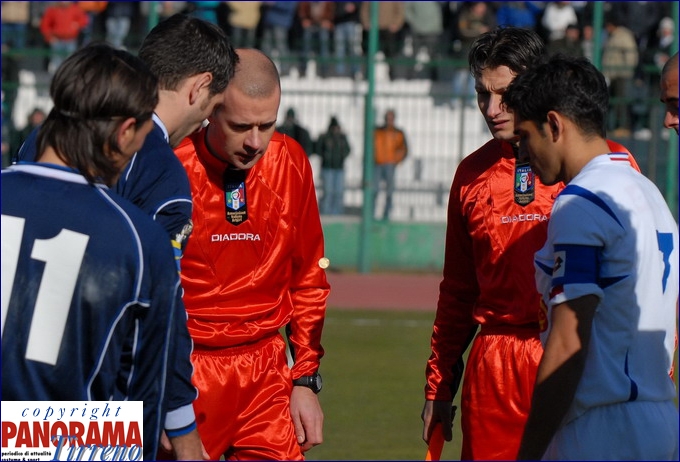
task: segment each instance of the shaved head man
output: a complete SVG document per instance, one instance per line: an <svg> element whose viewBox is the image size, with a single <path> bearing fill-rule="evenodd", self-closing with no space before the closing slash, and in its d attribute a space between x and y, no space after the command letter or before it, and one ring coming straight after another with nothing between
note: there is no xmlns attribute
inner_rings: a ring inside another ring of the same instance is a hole
<svg viewBox="0 0 680 462"><path fill-rule="evenodd" d="M669 128L673 128L677 134L679 129L678 108L678 95L679 91L678 82L678 52L667 61L663 68L660 82L661 92L660 100L666 105L664 120L664 127Z"/></svg>
<svg viewBox="0 0 680 462"><path fill-rule="evenodd" d="M296 140L275 131L281 93L278 71L269 57L255 49L239 49L235 74L223 94L223 103L211 114L209 125L184 140L175 152L189 174L192 190L194 230L182 261L182 282L189 329L195 345L192 360L195 369L194 380L200 394L194 405L202 441L211 459L242 460L301 460L305 451L322 442L323 414L316 394L321 390L320 360L324 352L320 342L329 287L324 270L324 243L313 179L313 172L306 153ZM284 327L293 362L289 368L285 341L280 333Z"/></svg>

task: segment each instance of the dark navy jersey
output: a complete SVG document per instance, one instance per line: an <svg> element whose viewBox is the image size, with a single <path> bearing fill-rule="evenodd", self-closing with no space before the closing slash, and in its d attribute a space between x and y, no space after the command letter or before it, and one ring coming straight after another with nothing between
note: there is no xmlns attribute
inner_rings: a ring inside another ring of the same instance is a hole
<svg viewBox="0 0 680 462"><path fill-rule="evenodd" d="M140 208L166 229L171 239L176 240L184 247L186 236L178 239L186 225L190 222L192 210L191 193L186 173L167 141L159 120L154 116L154 127L147 137L141 149L135 154L118 181L113 190ZM37 139L38 129L34 129L24 142L17 155L17 162L25 161L32 162L36 160L37 152Z"/></svg>
<svg viewBox="0 0 680 462"><path fill-rule="evenodd" d="M182 165L175 155L166 138L159 122L155 119L154 128L147 136L141 149L135 154L118 181L114 188L117 193L126 198L146 212L166 229L173 240L177 240L183 245L186 237L177 239L191 219L192 209L191 192L187 175Z"/></svg>
<svg viewBox="0 0 680 462"><path fill-rule="evenodd" d="M141 211L103 186L90 185L79 173L55 165L27 163L3 169L1 178L2 202L2 293L2 400L139 400L144 402L144 457L153 460L168 407L173 408L165 395L170 387L187 386L184 396L190 395L189 406L196 394L190 382L191 366L188 353L180 350L191 344L186 327L186 317L172 251L164 230ZM179 376L190 378L181 383L176 380Z"/></svg>
<svg viewBox="0 0 680 462"><path fill-rule="evenodd" d="M191 229L192 204L190 187L186 172L171 148L162 121L154 114L154 128L147 136L142 147L133 157L126 167L113 190L138 207L163 227L171 239L175 255L175 267L178 271L182 252ZM181 360L177 363L176 380L169 388L167 398L170 410L166 424L166 432L171 436L178 436L191 430L194 423L192 403L196 395L196 389L190 384L192 371L189 357L193 346L191 339L188 335L176 339L175 347ZM37 139L38 129L34 129L20 149L16 161L21 163L35 161L37 154ZM186 322L186 314L182 312L182 321Z"/></svg>

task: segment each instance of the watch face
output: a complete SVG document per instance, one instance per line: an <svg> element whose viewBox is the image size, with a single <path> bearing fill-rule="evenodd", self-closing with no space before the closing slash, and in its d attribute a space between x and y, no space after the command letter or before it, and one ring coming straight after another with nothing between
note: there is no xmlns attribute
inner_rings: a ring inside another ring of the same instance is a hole
<svg viewBox="0 0 680 462"><path fill-rule="evenodd" d="M322 388L322 379L320 374L317 374L311 378L315 382L313 388L317 394Z"/></svg>

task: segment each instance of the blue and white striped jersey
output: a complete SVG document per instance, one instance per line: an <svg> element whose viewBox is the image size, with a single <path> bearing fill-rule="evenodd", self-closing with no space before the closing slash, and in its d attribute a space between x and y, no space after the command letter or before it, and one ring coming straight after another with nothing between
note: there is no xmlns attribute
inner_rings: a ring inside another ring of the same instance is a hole
<svg viewBox="0 0 680 462"><path fill-rule="evenodd" d="M596 295L600 300L593 321L591 338L583 374L565 422L571 421L593 407L630 401L666 401L678 397L669 374L674 354L677 321L676 312L679 278L678 227L661 193L651 181L630 167L629 163L618 154L600 155L590 161L556 198L549 224L546 244L535 256L537 286L548 308L548 321L553 306L587 295ZM541 338L547 338L550 326Z"/></svg>

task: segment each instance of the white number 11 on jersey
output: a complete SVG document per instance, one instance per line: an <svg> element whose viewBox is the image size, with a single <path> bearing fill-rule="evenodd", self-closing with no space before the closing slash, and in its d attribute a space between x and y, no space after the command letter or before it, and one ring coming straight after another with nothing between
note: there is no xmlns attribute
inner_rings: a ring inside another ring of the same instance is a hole
<svg viewBox="0 0 680 462"><path fill-rule="evenodd" d="M62 228L58 235L50 239L38 239L34 243L31 255L33 259L45 262L45 268L38 292L27 344L26 359L43 362L52 365L56 364L72 299L89 236ZM5 323L19 259L19 255L25 222L24 218L2 215L1 228L2 246L0 250L1 264L2 332L4 333Z"/></svg>

